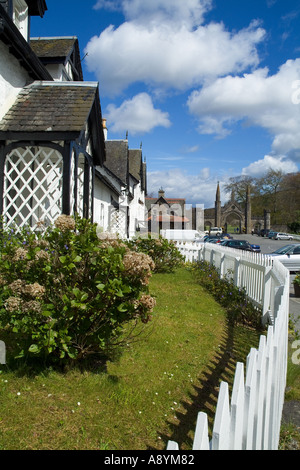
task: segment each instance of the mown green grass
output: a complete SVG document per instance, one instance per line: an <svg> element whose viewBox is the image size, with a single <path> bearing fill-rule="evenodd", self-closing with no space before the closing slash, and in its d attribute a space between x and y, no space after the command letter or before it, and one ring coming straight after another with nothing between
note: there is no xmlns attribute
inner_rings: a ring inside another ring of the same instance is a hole
<svg viewBox="0 0 300 470"><path fill-rule="evenodd" d="M298 402L300 405L300 376L299 353L299 341L292 330L290 337L288 352L287 377L285 399L285 404L288 408L290 402ZM299 421L296 416L290 422L286 419L283 420L281 428L280 441L279 446L280 450L300 450L300 432Z"/></svg>
<svg viewBox="0 0 300 470"><path fill-rule="evenodd" d="M81 449L124 450L165 449L169 439L177 441L182 449L191 448L197 414L200 410L208 413L210 422L215 409L220 379L232 382L236 362L245 359L250 347L258 345L258 333L244 328L227 328L226 314L219 304L196 283L191 272L183 267L171 274L154 274L151 280L150 290L157 300L152 322L147 324L136 342L130 343L119 357L96 369L81 371L74 369L63 373L50 369L28 375L20 370L10 370L5 366L1 366L0 383L0 449L14 450L33 449L68 450Z"/></svg>

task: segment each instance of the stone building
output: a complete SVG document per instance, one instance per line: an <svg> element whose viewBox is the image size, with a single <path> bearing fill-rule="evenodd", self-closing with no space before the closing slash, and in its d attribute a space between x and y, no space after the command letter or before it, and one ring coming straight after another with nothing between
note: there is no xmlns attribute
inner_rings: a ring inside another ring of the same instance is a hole
<svg viewBox="0 0 300 470"><path fill-rule="evenodd" d="M245 233L249 234L253 231L258 232L262 229L270 229L271 224L269 211L265 210L263 216L253 216L251 206L250 186L247 190L245 208L242 208L240 204L235 199L234 191L232 193L230 199L223 207L221 203L220 188L219 183L218 182L216 193L215 207L206 209L204 211L204 229L209 230L212 226L222 227L224 232L228 232Z"/></svg>

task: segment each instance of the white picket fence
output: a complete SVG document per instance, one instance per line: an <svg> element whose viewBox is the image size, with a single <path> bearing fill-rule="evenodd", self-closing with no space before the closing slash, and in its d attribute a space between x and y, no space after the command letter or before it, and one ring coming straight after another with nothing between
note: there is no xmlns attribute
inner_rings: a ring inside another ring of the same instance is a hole
<svg viewBox="0 0 300 470"><path fill-rule="evenodd" d="M267 335L261 335L258 348L252 348L247 358L246 366L239 361L236 365L234 381L231 398L229 396L229 388L227 382L221 382L211 439L209 438L207 413L199 412L193 442L193 450L277 450L279 441L281 420L286 381L288 337L289 295L289 271L277 260L272 261L266 256L254 253L250 253L210 244L197 245L191 244L181 244L177 246L188 261L205 260L215 265L222 277L229 273L237 286L245 288L248 295L254 303L262 308L263 315L262 322L268 322ZM179 450L178 444L173 441L168 441L167 450Z"/></svg>

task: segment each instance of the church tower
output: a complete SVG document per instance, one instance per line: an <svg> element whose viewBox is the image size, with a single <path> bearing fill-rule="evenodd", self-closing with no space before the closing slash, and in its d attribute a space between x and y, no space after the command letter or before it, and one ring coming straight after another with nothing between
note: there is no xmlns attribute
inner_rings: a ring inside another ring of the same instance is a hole
<svg viewBox="0 0 300 470"><path fill-rule="evenodd" d="M216 194L215 209L215 226L217 227L221 227L221 203L220 190L219 181L218 183Z"/></svg>

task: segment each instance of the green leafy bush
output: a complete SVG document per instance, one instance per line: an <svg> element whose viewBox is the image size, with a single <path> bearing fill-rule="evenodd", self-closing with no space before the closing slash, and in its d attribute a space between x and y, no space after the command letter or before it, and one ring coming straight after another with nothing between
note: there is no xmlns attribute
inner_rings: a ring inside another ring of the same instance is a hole
<svg viewBox="0 0 300 470"><path fill-rule="evenodd" d="M193 267L195 273L200 283L226 310L229 323L234 324L240 323L259 329L261 328L261 310L255 307L252 302L248 298L244 289L236 287L231 279L223 278L221 279L217 270L214 266L205 261L201 261L194 264Z"/></svg>
<svg viewBox="0 0 300 470"><path fill-rule="evenodd" d="M17 357L25 357L32 356L54 361L80 360L92 354L102 353L117 343L124 326L131 320L135 323L149 321L155 302L148 292L148 282L154 267L152 259L145 254L133 252L118 239L101 239L97 236L96 225L87 220L62 215L57 219L54 226L43 231L38 235L29 230L23 230L16 233L12 230L2 230L0 270L0 328L9 335L17 351Z"/></svg>
<svg viewBox="0 0 300 470"><path fill-rule="evenodd" d="M152 237L150 233L146 238L141 237L128 241L128 246L133 250L147 254L152 258L155 264L155 272L172 272L176 268L183 264L184 258L179 251L173 241L170 241L160 236L156 238Z"/></svg>

